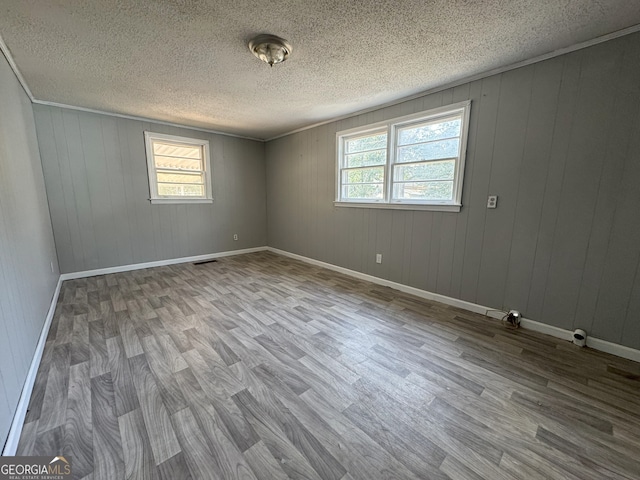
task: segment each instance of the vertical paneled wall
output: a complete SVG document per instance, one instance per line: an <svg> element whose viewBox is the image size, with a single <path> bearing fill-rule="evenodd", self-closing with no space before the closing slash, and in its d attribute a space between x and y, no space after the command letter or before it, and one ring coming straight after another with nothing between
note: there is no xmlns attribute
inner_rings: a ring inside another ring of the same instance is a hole
<svg viewBox="0 0 640 480"><path fill-rule="evenodd" d="M410 101L294 134L267 143L268 242L270 246L433 292L500 309L517 308L528 318L566 329L584 327L592 336L640 349L640 34L635 34ZM461 213L452 213L346 208L335 207L335 135L338 131L469 99L473 101ZM499 195L498 209L486 210L487 195ZM383 253L383 264L375 264L375 253Z"/></svg>
<svg viewBox="0 0 640 480"><path fill-rule="evenodd" d="M255 141L109 116L40 105L34 105L37 130L61 271L65 273L262 246L266 244L266 209L264 143ZM213 204L150 204L143 131L148 131L209 140L213 178ZM233 240L233 233L238 233L238 241Z"/></svg>
<svg viewBox="0 0 640 480"><path fill-rule="evenodd" d="M0 53L0 442L3 446L9 430L58 279L58 268L39 154L31 102L15 77L4 56Z"/></svg>

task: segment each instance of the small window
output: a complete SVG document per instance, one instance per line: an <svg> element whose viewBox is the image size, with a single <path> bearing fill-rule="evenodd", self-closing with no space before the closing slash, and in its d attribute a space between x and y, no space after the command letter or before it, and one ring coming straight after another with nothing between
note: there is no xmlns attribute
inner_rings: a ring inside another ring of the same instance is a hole
<svg viewBox="0 0 640 480"><path fill-rule="evenodd" d="M337 133L338 167L336 206L347 206L460 211L470 101L417 114L342 132Z"/></svg>
<svg viewBox="0 0 640 480"><path fill-rule="evenodd" d="M212 203L211 180L211 173L208 141L149 132L145 132L145 139L150 189L151 203Z"/></svg>

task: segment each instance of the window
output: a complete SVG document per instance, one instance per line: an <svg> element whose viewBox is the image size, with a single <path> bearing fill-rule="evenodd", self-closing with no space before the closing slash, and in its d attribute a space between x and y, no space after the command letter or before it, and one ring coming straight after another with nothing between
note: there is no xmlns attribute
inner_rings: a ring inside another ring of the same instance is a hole
<svg viewBox="0 0 640 480"><path fill-rule="evenodd" d="M337 151L338 165L336 205L343 206L460 211L461 201L470 101L337 133Z"/></svg>
<svg viewBox="0 0 640 480"><path fill-rule="evenodd" d="M212 203L211 180L211 173L208 141L149 132L145 132L145 139L150 189L151 203Z"/></svg>

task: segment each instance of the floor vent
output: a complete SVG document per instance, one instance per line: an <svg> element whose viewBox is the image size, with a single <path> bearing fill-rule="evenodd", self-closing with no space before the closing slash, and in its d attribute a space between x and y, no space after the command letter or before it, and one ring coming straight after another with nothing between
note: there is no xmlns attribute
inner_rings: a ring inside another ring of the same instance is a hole
<svg viewBox="0 0 640 480"><path fill-rule="evenodd" d="M198 262L194 262L193 265L201 265L216 262L218 261L214 259L212 260L207 260Z"/></svg>

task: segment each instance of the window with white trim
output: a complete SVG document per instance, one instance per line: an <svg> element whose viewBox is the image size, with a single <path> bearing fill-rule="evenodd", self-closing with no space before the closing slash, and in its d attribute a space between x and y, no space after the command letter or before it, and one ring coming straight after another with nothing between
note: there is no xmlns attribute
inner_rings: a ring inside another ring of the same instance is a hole
<svg viewBox="0 0 640 480"><path fill-rule="evenodd" d="M470 101L460 103L337 133L337 179L336 206L344 206L459 211L461 206L462 189L469 117Z"/></svg>
<svg viewBox="0 0 640 480"><path fill-rule="evenodd" d="M150 190L150 199L152 203L212 203L211 174L209 151L209 141L150 132L145 132L145 140Z"/></svg>

